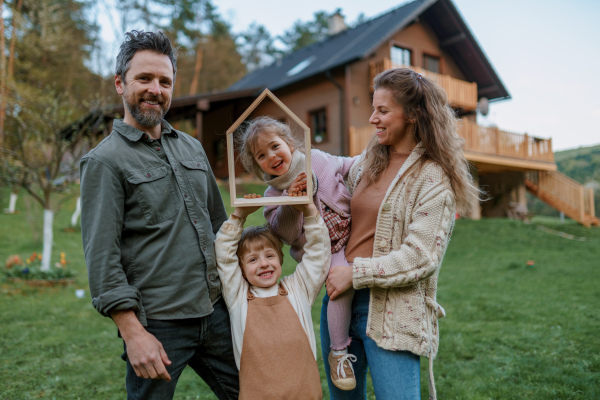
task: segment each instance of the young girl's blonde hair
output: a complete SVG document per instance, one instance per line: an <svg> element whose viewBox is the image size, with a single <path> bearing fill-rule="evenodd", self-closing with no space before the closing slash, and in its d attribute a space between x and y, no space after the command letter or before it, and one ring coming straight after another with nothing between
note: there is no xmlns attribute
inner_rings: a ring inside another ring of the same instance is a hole
<svg viewBox="0 0 600 400"><path fill-rule="evenodd" d="M413 127L416 143L422 142L426 153L421 157L419 167L423 166L426 161L430 160L440 165L448 177L455 195L458 213L466 214L473 203L479 200L482 193L474 182L469 169L469 164L463 154L463 149L464 140L458 136L456 129L457 120L452 109L447 104L447 96L444 90L435 82L408 68L398 68L385 71L377 75L374 79L373 85L375 90L384 89L389 91L397 104L402 107L408 121L415 121ZM376 182L390 162L389 146L379 144L375 135L367 145L362 163L363 171L363 179L367 179L368 183Z"/></svg>
<svg viewBox="0 0 600 400"><path fill-rule="evenodd" d="M272 133L280 137L290 148L291 152L297 149L303 152L303 142L295 138L288 124L285 123L268 116L262 116L253 119L243 124L234 136L238 153L238 157L246 171L255 175L262 181L264 178L264 173L254 158L254 148L261 134Z"/></svg>

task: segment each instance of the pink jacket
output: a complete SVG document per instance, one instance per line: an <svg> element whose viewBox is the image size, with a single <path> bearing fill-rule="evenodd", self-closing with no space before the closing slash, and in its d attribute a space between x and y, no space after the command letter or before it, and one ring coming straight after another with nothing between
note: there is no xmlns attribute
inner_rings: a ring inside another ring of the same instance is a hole
<svg viewBox="0 0 600 400"><path fill-rule="evenodd" d="M356 158L335 156L316 149L311 149L311 167L317 178L317 190L313 200L322 217L321 202L343 217L350 216L350 204L351 196L344 182L347 175ZM285 243L291 245L290 255L298 262L302 259L303 247L306 242L303 229L304 221L303 214L290 206L273 205L265 207L264 216L269 224L281 237ZM270 186L265 192L264 197L287 196L287 191L282 191Z"/></svg>

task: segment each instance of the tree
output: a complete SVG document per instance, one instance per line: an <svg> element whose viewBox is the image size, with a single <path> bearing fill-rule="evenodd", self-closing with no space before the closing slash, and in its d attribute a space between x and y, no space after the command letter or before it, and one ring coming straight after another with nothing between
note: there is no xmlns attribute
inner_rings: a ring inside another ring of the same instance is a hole
<svg viewBox="0 0 600 400"><path fill-rule="evenodd" d="M174 92L175 96L187 95L225 89L244 75L245 69L236 47L235 40L230 31L230 26L219 16L210 0L123 0L119 5L121 18L126 30L135 29L161 30L167 34L179 48L178 71Z"/></svg>
<svg viewBox="0 0 600 400"><path fill-rule="evenodd" d="M278 37L282 41L286 48L286 52L292 52L327 38L328 34L328 22L330 15L325 11L318 11L313 14L314 19L306 22L296 21L292 27L284 32L284 34Z"/></svg>
<svg viewBox="0 0 600 400"><path fill-rule="evenodd" d="M264 26L253 22L246 31L242 32L238 37L238 50L242 57L242 61L245 65L248 71L252 71L261 68L270 64L278 58L283 53L274 46L274 40L267 29Z"/></svg>
<svg viewBox="0 0 600 400"><path fill-rule="evenodd" d="M10 184L19 184L44 208L44 242L42 269L47 270L50 264L52 245L52 226L54 214L68 195L75 195L73 186L68 184L69 180L76 175L78 161L86 140L83 135L87 126L97 121L93 118L65 128L69 121L76 121L89 112L95 97L89 95L100 90L104 80L90 72L85 63L92 45L96 27L85 20L85 11L90 2L82 0L18 0L12 10L12 21L20 20L20 24L13 23L10 38L14 56L12 74L6 81L6 87L2 102L6 114L4 142L1 149L2 180ZM56 193L62 195L56 200Z"/></svg>

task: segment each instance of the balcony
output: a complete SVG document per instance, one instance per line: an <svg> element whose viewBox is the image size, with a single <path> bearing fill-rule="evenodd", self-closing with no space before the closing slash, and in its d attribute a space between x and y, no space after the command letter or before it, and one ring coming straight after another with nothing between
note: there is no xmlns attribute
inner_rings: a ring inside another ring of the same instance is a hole
<svg viewBox="0 0 600 400"><path fill-rule="evenodd" d="M480 126L469 120L463 119L458 121L458 134L465 140L464 149L465 156L469 161L490 166L495 166L497 170L506 167L525 170L532 169L554 171L556 167L552 150L552 139L543 139L530 136L526 134L521 134L503 131L495 127L486 127ZM374 129L372 125L356 127L350 127L350 156L360 154L374 134Z"/></svg>
<svg viewBox="0 0 600 400"><path fill-rule="evenodd" d="M460 108L467 111L474 111L477 107L477 84L464 81L447 75L437 74L415 66L410 66L409 68L437 82L446 92L450 106L454 108ZM385 58L380 61L370 63L370 82L372 82L374 77L379 73L386 70L403 66L392 63L390 59Z"/></svg>

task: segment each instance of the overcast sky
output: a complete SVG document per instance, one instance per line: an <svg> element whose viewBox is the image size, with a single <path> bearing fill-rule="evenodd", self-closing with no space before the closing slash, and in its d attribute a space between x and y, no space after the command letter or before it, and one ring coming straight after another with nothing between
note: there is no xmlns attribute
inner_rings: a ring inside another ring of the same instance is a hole
<svg viewBox="0 0 600 400"><path fill-rule="evenodd" d="M489 115L478 120L481 125L494 124L504 130L553 139L553 149L558 150L600 144L600 0L453 0L456 6L511 95L512 99L491 103ZM234 34L243 31L254 21L265 26L273 36L283 33L297 20L306 21L312 19L314 12L323 10L330 13L340 7L347 22L354 22L361 12L370 18L397 7L406 2L401 0L360 1L356 0L312 0L292 1L270 0L212 0L218 11L232 25Z"/></svg>

